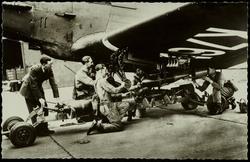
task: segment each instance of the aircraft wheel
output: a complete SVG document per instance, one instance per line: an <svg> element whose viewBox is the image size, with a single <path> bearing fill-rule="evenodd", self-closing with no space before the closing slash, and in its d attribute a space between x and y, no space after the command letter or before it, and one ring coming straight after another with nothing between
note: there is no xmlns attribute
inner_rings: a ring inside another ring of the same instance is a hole
<svg viewBox="0 0 250 162"><path fill-rule="evenodd" d="M210 114L213 115L219 114L223 112L224 110L229 108L229 104L225 97L222 96L222 101L221 99L222 103L222 111L220 110L219 109L213 101L212 95L211 94L208 98L207 103L207 108Z"/></svg>
<svg viewBox="0 0 250 162"><path fill-rule="evenodd" d="M5 132L11 130L11 129L17 122L21 122L25 121L21 118L17 116L11 116L13 117L9 117L3 124L3 131ZM9 137L9 134L4 134L8 137Z"/></svg>
<svg viewBox="0 0 250 162"><path fill-rule="evenodd" d="M198 101L199 99L198 95L195 93L191 93L189 97L184 97L182 102L181 103L184 109L187 110L191 110L196 109L198 105L196 104L198 103L195 103L189 100L190 99L195 100L193 101Z"/></svg>
<svg viewBox="0 0 250 162"><path fill-rule="evenodd" d="M36 138L36 133L35 129L31 124L24 122L20 122L18 123L17 123L11 128L9 137L11 141L12 144L17 147L22 147L29 146L33 144Z"/></svg>

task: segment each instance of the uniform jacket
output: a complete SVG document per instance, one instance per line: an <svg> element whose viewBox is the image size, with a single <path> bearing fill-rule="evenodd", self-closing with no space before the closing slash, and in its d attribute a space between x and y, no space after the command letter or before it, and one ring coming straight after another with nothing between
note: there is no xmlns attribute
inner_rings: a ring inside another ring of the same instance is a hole
<svg viewBox="0 0 250 162"><path fill-rule="evenodd" d="M89 73L82 68L83 69L81 69L76 73L74 83L75 81L74 86L74 90L76 93L76 98L79 98L81 96L92 96L94 93L94 83L95 81L91 78ZM73 97L74 99L74 96Z"/></svg>
<svg viewBox="0 0 250 162"><path fill-rule="evenodd" d="M119 123L129 108L129 103L123 102L112 102L112 98L111 94L116 94L122 91L123 87L119 86L120 87L115 87L108 82L107 79L101 78L100 78L96 80L95 85L95 90L100 100L100 111L105 117L106 115L110 123Z"/></svg>
<svg viewBox="0 0 250 162"><path fill-rule="evenodd" d="M43 89L42 84L45 80L49 80L53 93L54 97L55 98L59 97L59 94L58 87L55 81L52 69L50 68L45 69L45 71L42 70L42 65L35 65L33 66L32 66L29 73L24 76L22 85L20 89L20 94L24 96L26 98L30 98L34 99L45 98Z"/></svg>
<svg viewBox="0 0 250 162"><path fill-rule="evenodd" d="M108 79L100 78L96 80L95 85L95 90L97 94L100 99L101 103L102 101L107 102L112 102L112 95L110 94L116 94L120 92L121 92L122 88L122 87L118 86L120 87L115 87L108 82L107 80Z"/></svg>

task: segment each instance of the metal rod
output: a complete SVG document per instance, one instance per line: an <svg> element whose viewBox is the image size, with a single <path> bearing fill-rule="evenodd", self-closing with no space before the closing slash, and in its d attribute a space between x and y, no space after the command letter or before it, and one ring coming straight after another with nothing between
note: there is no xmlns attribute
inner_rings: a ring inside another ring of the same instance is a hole
<svg viewBox="0 0 250 162"><path fill-rule="evenodd" d="M2 135L7 135L11 132L9 131L4 131L6 132L2 132Z"/></svg>
<svg viewBox="0 0 250 162"><path fill-rule="evenodd" d="M49 101L45 101L48 102L46 103L57 104L56 102Z"/></svg>
<svg viewBox="0 0 250 162"><path fill-rule="evenodd" d="M76 72L72 70L72 69L65 65L64 64L65 67L75 74L76 74Z"/></svg>

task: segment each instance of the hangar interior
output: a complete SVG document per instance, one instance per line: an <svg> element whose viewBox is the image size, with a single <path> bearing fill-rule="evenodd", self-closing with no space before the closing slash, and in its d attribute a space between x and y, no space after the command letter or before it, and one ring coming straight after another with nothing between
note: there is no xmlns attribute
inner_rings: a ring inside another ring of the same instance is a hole
<svg viewBox="0 0 250 162"><path fill-rule="evenodd" d="M2 55L3 53L2 58L2 80L18 80L22 78L24 74L25 73L24 68L21 44L19 41L16 41L7 39L3 39L2 42Z"/></svg>
<svg viewBox="0 0 250 162"><path fill-rule="evenodd" d="M26 73L28 73L30 67L35 64L38 64L40 59L42 55L40 51L41 50L35 50L30 48L28 43L21 41L16 41L8 39L2 39L2 64L2 81L3 85L8 85L8 87L10 83L15 85L15 84L21 80ZM73 83L75 72L81 68L81 63L77 62L67 61L55 59L53 59L53 69L55 78L58 85L58 87L68 87L73 86ZM44 88L50 88L49 82L47 80L43 85ZM18 87L16 87L10 91L14 91L18 90Z"/></svg>

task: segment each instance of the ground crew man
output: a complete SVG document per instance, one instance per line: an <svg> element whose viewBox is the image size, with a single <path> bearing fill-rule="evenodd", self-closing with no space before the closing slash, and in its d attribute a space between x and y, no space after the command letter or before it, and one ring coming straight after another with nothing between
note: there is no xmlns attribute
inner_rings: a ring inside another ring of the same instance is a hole
<svg viewBox="0 0 250 162"><path fill-rule="evenodd" d="M93 61L91 57L89 56L84 56L81 61L83 65L80 70L76 73L74 80L73 95L73 99L77 100L91 100L92 97L95 91L94 90L94 83L95 75L93 72ZM85 118L83 117L79 117L78 121L79 123L84 122ZM80 102L77 103L80 103L81 101ZM86 101L83 101L84 102Z"/></svg>
<svg viewBox="0 0 250 162"><path fill-rule="evenodd" d="M233 96L234 92L238 90L231 82L232 81L226 81L222 73L220 72L214 72L214 69L210 68L208 68L208 73L209 75L202 78L205 81L202 86L198 86L197 89L198 89L203 92L203 91L207 89L207 88L210 84L213 86L213 90L212 95L213 102L217 108L219 112L219 114L223 112L225 110L222 106L222 98L221 100L222 95L225 97L229 97ZM233 110L236 106L236 105L233 100L232 104L231 102Z"/></svg>
<svg viewBox="0 0 250 162"><path fill-rule="evenodd" d="M73 95L73 99L79 100L84 99L91 99L91 98L94 93L94 80L93 65L94 65L91 57L89 56L84 56L81 61L83 65L81 69L76 73L74 81Z"/></svg>
<svg viewBox="0 0 250 162"><path fill-rule="evenodd" d="M42 84L45 80L49 80L49 82L51 86L53 92L54 98L56 98L58 103L60 102L59 97L59 93L57 85L55 81L52 69L52 65L53 61L49 57L43 56L40 60L40 64L34 65L31 68L29 73L24 76L22 85L20 89L20 94L25 97L25 99L28 109L29 113L31 113L36 106L42 107L47 106L43 89ZM40 124L36 127L38 135L43 136L49 135L50 134L55 132L48 129L48 124L49 123L45 122ZM37 122L37 116L32 116L31 120L33 124ZM43 109L44 113L44 116L48 116L48 111L47 109Z"/></svg>
<svg viewBox="0 0 250 162"><path fill-rule="evenodd" d="M108 71L105 66L104 64L99 64L95 66L96 74L96 78L95 89L96 93L99 98L100 106L100 111L102 115L106 116L109 122L110 123L102 123L101 119L92 129L93 130L97 130L101 132L108 132L121 131L123 128L122 123L122 119L129 110L131 108L129 103L127 102L113 102L113 100L111 94L116 94L122 91L122 90L125 86L125 84L123 81L119 87L115 87L110 84L107 80L108 75ZM123 96L125 96L129 93L124 93Z"/></svg>
<svg viewBox="0 0 250 162"><path fill-rule="evenodd" d="M142 103L141 105L143 98L144 100L144 95L148 92L148 88L147 87L143 87L143 89L141 86L142 82L145 78L145 73L139 68L136 69L136 74L133 79L131 88L128 90L133 91L137 92L136 93L136 95L135 99L137 104L137 108L139 113L139 118L142 118L146 113L146 109L143 105Z"/></svg>

